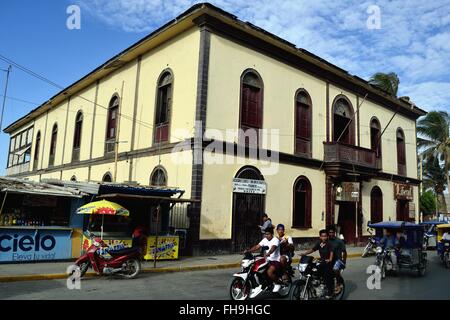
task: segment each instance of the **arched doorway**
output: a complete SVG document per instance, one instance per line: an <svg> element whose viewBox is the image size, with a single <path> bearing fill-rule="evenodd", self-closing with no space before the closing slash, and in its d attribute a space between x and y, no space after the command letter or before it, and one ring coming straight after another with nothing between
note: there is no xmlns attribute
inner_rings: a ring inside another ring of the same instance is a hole
<svg viewBox="0 0 450 320"><path fill-rule="evenodd" d="M251 193L244 188L237 190L236 187L233 191L233 211L232 250L235 252L241 252L250 247L258 243L262 238L262 234L257 225L261 225L262 217L265 210L265 191L256 190L255 193ZM251 183L251 180L255 181L264 181L264 178L258 169L247 166L238 171L235 178L234 183L239 183L243 185Z"/></svg>
<svg viewBox="0 0 450 320"><path fill-rule="evenodd" d="M353 109L350 102L346 97L341 95L336 98L333 104L333 141L336 141L351 145L355 145L355 123L353 115L354 114Z"/></svg>
<svg viewBox="0 0 450 320"><path fill-rule="evenodd" d="M383 195L381 189L377 186L376 186L372 188L371 195L371 210L370 215L371 223L374 223L383 221Z"/></svg>

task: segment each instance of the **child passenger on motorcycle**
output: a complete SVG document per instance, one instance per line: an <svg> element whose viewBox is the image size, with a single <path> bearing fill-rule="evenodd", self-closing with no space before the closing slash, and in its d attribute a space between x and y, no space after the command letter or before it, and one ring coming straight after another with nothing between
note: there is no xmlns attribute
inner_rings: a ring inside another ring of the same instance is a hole
<svg viewBox="0 0 450 320"><path fill-rule="evenodd" d="M300 256L305 256L310 254L318 250L320 255L320 259L324 262L320 266L322 274L323 274L327 288L328 294L327 296L330 297L333 295L334 289L334 278L333 263L334 255L332 246L328 243L328 234L327 230L323 229L319 231L320 240L314 246L314 247L300 254Z"/></svg>
<svg viewBox="0 0 450 320"><path fill-rule="evenodd" d="M283 224L278 224L277 227L277 237L280 242L280 255L281 253L280 262L281 268L280 273L283 274L285 273L287 269L290 265L292 261L292 257L294 253L294 244L292 238L292 237L286 235L285 232L285 228Z"/></svg>
<svg viewBox="0 0 450 320"><path fill-rule="evenodd" d="M278 292L281 288L280 282L278 276L278 271L281 268L280 263L280 242L278 238L274 237L274 231L273 227L265 228L265 238L262 239L261 242L250 249L244 251L244 254L250 252L255 252L259 250L264 247L270 248L264 252L264 256L269 262L269 267L267 271L267 274L274 284L273 292Z"/></svg>

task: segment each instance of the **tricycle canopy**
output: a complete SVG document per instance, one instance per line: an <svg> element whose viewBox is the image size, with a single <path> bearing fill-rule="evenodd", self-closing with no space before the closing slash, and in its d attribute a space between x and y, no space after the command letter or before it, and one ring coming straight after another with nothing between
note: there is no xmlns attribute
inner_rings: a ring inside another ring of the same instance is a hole
<svg viewBox="0 0 450 320"><path fill-rule="evenodd" d="M376 229L376 236L380 238L384 237L383 230L385 229L394 231L396 233L401 232L404 239L403 246L406 248L420 248L423 246L424 236L424 227L418 224L402 221L387 221L367 225L368 227Z"/></svg>
<svg viewBox="0 0 450 320"><path fill-rule="evenodd" d="M415 229L420 230L418 229L423 230L423 226L414 223L403 221L385 221L387 222L382 222L370 224L368 225L370 228L379 229L379 228L384 229L410 229L414 230Z"/></svg>
<svg viewBox="0 0 450 320"><path fill-rule="evenodd" d="M441 224L437 226L437 241L441 241L443 236L446 231L449 231L450 233L450 224Z"/></svg>

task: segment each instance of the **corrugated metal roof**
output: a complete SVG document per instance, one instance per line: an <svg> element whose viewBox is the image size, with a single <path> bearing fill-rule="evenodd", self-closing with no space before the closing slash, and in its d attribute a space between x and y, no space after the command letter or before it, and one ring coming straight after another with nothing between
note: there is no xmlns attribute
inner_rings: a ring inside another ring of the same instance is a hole
<svg viewBox="0 0 450 320"><path fill-rule="evenodd" d="M12 178L8 177L0 177L0 192L16 193L54 196L71 197L81 198L88 195L88 194L76 189L68 187L63 187L49 184L41 182L37 182L23 179Z"/></svg>
<svg viewBox="0 0 450 320"><path fill-rule="evenodd" d="M185 192L182 189L171 187L144 186L136 184L118 183L96 182L87 182L65 181L53 179L44 179L43 182L57 186L74 188L89 194L94 195L117 194L124 194L148 196L161 196L170 197L176 194Z"/></svg>

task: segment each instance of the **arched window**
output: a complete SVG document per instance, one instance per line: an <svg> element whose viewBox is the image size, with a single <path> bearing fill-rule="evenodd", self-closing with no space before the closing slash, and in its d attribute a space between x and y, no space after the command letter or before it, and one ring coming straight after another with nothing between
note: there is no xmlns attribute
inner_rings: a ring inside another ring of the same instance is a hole
<svg viewBox="0 0 450 320"><path fill-rule="evenodd" d="M70 181L75 182L77 181L77 179L75 175L71 177Z"/></svg>
<svg viewBox="0 0 450 320"><path fill-rule="evenodd" d="M52 129L51 140L50 147L49 162L49 166L53 166L54 164L55 157L56 151L57 141L58 127L56 123L55 123Z"/></svg>
<svg viewBox="0 0 450 320"><path fill-rule="evenodd" d="M106 152L112 152L115 150L115 146L117 130L117 125L119 113L119 97L115 94L110 101L108 111L107 122L106 145Z"/></svg>
<svg viewBox="0 0 450 320"><path fill-rule="evenodd" d="M310 97L306 91L302 90L297 92L296 98L295 111L295 124L296 136L295 153L303 155L311 158L312 122L312 105Z"/></svg>
<svg viewBox="0 0 450 320"><path fill-rule="evenodd" d="M405 137L402 129L398 128L396 136L397 152L397 154L398 174L401 175L405 176L406 174L406 158L405 141Z"/></svg>
<svg viewBox="0 0 450 320"><path fill-rule="evenodd" d="M263 123L263 83L261 78L257 72L253 70L246 70L241 78L241 95L240 118L240 128L245 132L251 130L248 137L248 135L241 137L240 141L246 144L253 142L248 140L250 136L256 135L256 143L259 143L259 130L262 129Z"/></svg>
<svg viewBox="0 0 450 320"><path fill-rule="evenodd" d="M383 221L383 195L381 189L377 186L376 186L372 188L371 195L371 210L370 215L371 223L374 223Z"/></svg>
<svg viewBox="0 0 450 320"><path fill-rule="evenodd" d="M158 81L157 96L155 116L154 143L166 142L169 141L170 113L172 101L173 85L173 75L171 71L164 71L160 77Z"/></svg>
<svg viewBox="0 0 450 320"><path fill-rule="evenodd" d="M159 166L160 167L156 167L153 171L150 178L150 185L153 186L167 186L167 173L165 169L163 167Z"/></svg>
<svg viewBox="0 0 450 320"><path fill-rule="evenodd" d="M312 213L311 209L312 205L312 190L311 185L309 181L306 177L302 176L296 180L294 185L293 192L293 228L312 228Z"/></svg>
<svg viewBox="0 0 450 320"><path fill-rule="evenodd" d="M382 147L381 136L381 127L379 121L375 118L373 118L370 123L371 144L371 148L375 153L376 160L377 164L377 168L381 168Z"/></svg>
<svg viewBox="0 0 450 320"><path fill-rule="evenodd" d="M348 99L344 96L340 95L335 100L333 104L333 141L338 141L346 144L355 145L355 127L353 119L353 109Z"/></svg>
<svg viewBox="0 0 450 320"><path fill-rule="evenodd" d="M72 160L74 161L78 161L79 159L80 154L81 138L82 130L83 118L83 114L80 110L76 115L75 122L74 138L73 145L73 149Z"/></svg>
<svg viewBox="0 0 450 320"><path fill-rule="evenodd" d="M107 174L106 172L102 179L102 182L112 182L112 177L111 173L107 172Z"/></svg>
<svg viewBox="0 0 450 320"><path fill-rule="evenodd" d="M41 137L41 133L39 130L36 136L36 140L34 152L33 169L34 170L36 170L38 167L39 157L40 147Z"/></svg>

